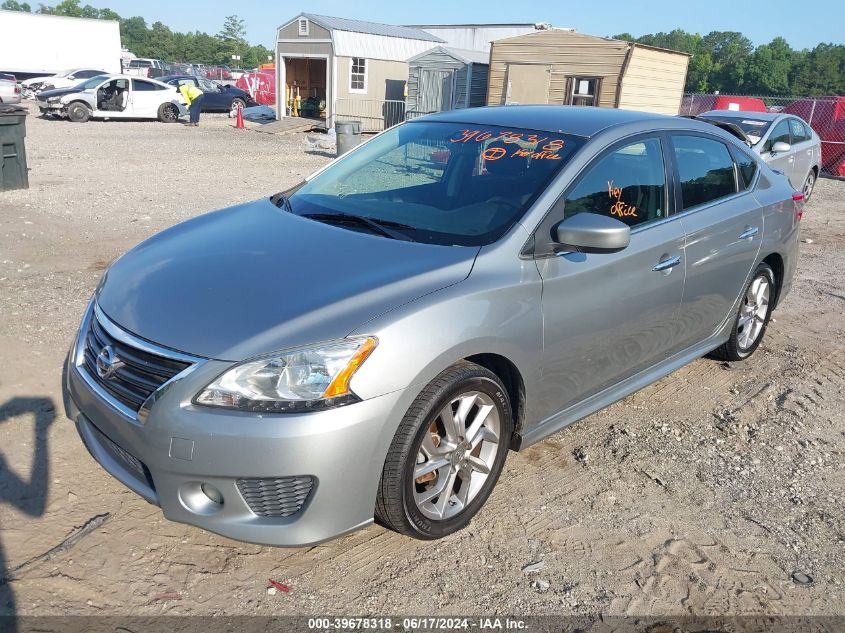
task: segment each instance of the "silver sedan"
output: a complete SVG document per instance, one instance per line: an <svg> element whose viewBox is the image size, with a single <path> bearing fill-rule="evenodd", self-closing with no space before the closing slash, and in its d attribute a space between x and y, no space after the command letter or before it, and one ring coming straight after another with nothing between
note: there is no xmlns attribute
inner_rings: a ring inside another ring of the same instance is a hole
<svg viewBox="0 0 845 633"><path fill-rule="evenodd" d="M785 174L796 189L803 191L806 201L811 197L821 167L821 141L819 136L808 124L798 117L789 114L716 110L699 114L698 118L732 126L737 134L742 136L749 146L773 168Z"/></svg>
<svg viewBox="0 0 845 633"><path fill-rule="evenodd" d="M66 409L91 454L114 477L161 509L165 517L250 542L295 546L316 543L377 522L420 540L443 537L466 526L492 492L510 450L521 450L705 355L736 362L750 357L762 342L773 311L788 291L796 268L802 195L732 134L704 122L607 108L538 106L507 106L443 112L394 126L285 192L193 219L152 237L113 263L98 285L68 358L64 383Z"/></svg>

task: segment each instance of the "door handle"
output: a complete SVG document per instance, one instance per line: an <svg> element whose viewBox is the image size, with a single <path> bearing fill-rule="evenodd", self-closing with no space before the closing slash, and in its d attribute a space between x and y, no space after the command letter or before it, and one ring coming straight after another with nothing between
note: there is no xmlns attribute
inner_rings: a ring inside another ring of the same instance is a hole
<svg viewBox="0 0 845 633"><path fill-rule="evenodd" d="M738 239L742 240L746 239L750 239L754 237L759 231L759 227L749 227L739 235Z"/></svg>
<svg viewBox="0 0 845 633"><path fill-rule="evenodd" d="M653 267L653 271L658 272L665 271L669 271L673 268L681 263L681 256L675 256L661 261Z"/></svg>

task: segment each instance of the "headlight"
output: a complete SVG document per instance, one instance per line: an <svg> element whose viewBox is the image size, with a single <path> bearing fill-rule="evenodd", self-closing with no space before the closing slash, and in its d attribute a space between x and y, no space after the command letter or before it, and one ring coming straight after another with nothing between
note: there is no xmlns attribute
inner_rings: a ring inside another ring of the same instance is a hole
<svg viewBox="0 0 845 633"><path fill-rule="evenodd" d="M61 99L61 97L55 96L53 97L49 97L47 100L48 103L58 103Z"/></svg>
<svg viewBox="0 0 845 633"><path fill-rule="evenodd" d="M357 401L357 397L349 388L350 378L376 347L377 341L372 337L350 339L244 362L230 369L209 384L194 400L195 404L247 410L283 413L331 408Z"/></svg>

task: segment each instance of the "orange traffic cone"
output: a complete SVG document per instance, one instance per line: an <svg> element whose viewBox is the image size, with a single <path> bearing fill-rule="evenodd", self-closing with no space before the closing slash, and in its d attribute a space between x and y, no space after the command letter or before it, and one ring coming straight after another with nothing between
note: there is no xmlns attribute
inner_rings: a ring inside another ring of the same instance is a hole
<svg viewBox="0 0 845 633"><path fill-rule="evenodd" d="M244 123L242 113L242 108L239 104L237 108L236 129L244 129Z"/></svg>

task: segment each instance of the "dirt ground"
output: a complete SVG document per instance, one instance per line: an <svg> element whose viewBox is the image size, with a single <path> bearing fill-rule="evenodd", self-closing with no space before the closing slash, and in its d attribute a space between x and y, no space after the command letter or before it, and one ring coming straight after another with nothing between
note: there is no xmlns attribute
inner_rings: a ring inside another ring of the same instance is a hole
<svg viewBox="0 0 845 633"><path fill-rule="evenodd" d="M33 116L27 122L31 189L0 195L0 613L47 614L575 614L845 614L845 392L845 182L821 180L803 222L801 258L794 289L776 313L763 345L749 362L730 366L706 358L521 453L512 453L491 500L467 530L439 542L417 543L376 526L314 548L280 549L243 544L162 519L160 512L113 480L89 456L61 408L60 367L84 307L107 263L153 233L196 214L280 191L327 161L326 156L305 154L302 135L286 137L236 130L225 117L206 117L200 129L154 123L44 121ZM291 586L288 593L267 594L269 577Z"/></svg>

